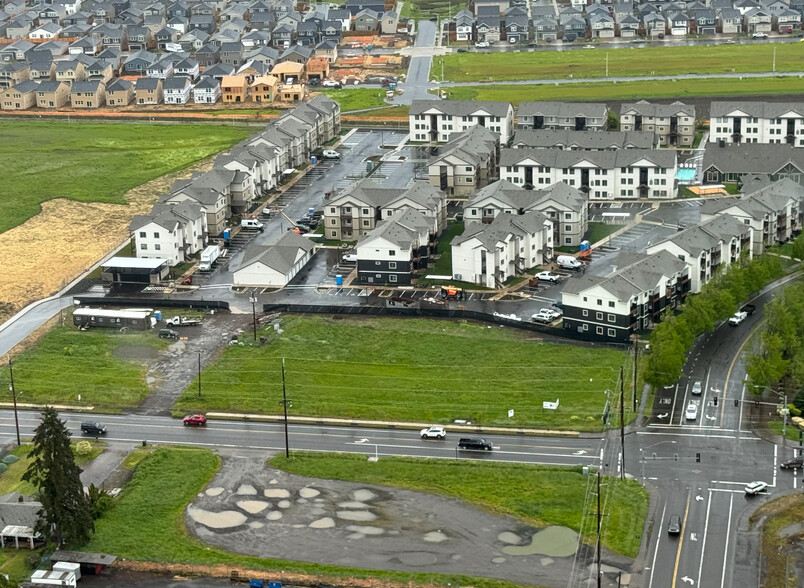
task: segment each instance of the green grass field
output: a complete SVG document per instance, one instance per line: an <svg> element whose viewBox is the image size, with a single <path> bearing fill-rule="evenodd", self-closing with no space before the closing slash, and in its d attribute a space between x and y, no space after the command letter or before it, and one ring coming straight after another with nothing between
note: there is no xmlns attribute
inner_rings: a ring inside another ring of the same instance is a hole
<svg viewBox="0 0 804 588"><path fill-rule="evenodd" d="M796 43L780 44L726 45L669 47L651 47L610 50L598 49L563 51L542 51L498 54L494 53L459 53L433 58L431 78L441 78L442 64L445 80L454 82L526 80L531 79L606 78L606 59L608 59L608 77L723 73L772 72L773 52L776 52L776 71L801 71L804 44Z"/></svg>
<svg viewBox="0 0 804 588"><path fill-rule="evenodd" d="M281 453L270 459L273 466L300 475L318 478L336 479L406 488L413 490L450 496L481 506L493 513L511 515L539 527L562 525L577 531L583 530L587 541L592 542L595 529L593 511L584 505L590 494L593 477L583 475L581 468L535 466L520 464L490 463L404 458L384 458L372 464L363 455L294 453L288 461ZM639 549L648 503L648 494L636 480L602 479L607 507L603 538L607 548L630 557L635 556Z"/></svg>
<svg viewBox="0 0 804 588"><path fill-rule="evenodd" d="M328 97L340 103L342 113L369 108L382 107L389 105L385 101L385 90L365 88L346 88L338 90L322 90Z"/></svg>
<svg viewBox="0 0 804 588"><path fill-rule="evenodd" d="M196 382L188 386L174 408L177 412L201 410L239 411L274 414L280 412L281 386L280 358L286 358L286 385L288 398L293 399L292 414L299 415L442 423L466 417L484 425L501 425L580 430L599 430L606 389L614 389L620 364L626 360L626 354L616 350L543 343L532 333L474 323L405 318L347 319L286 317L282 321L283 334L277 335L270 325L259 332L270 341L262 347L251 346L249 337L244 337L245 345L226 348L219 360L202 373L202 400L197 399ZM558 411L542 410L543 400L561 400ZM515 418L508 419L507 410L514 408Z"/></svg>
<svg viewBox="0 0 804 588"><path fill-rule="evenodd" d="M212 125L164 125L68 123L0 121L0 160L3 164L2 195L0 199L0 232L13 228L38 213L40 203L54 198L65 197L75 200L125 204L123 196L127 190L167 173L176 171L229 147L249 135L250 129Z"/></svg>
<svg viewBox="0 0 804 588"><path fill-rule="evenodd" d="M235 555L206 545L188 536L183 519L186 507L211 480L219 468L220 459L209 450L174 448L159 448L139 463L131 481L124 489L115 508L107 512L95 522L97 530L85 550L115 554L121 558L143 561L178 563L215 566L243 566L249 569L273 572L273 578L280 579L280 572L314 574L329 577L334 584L349 584L348 577L375 578L414 585L473 586L480 588L517 588L511 583L485 578L474 578L467 576L377 571Z"/></svg>
<svg viewBox="0 0 804 588"><path fill-rule="evenodd" d="M442 19L453 15L462 9L468 7L466 3L459 0L405 0L401 12L401 17L420 19L428 19L433 16L437 16Z"/></svg>
<svg viewBox="0 0 804 588"><path fill-rule="evenodd" d="M136 405L147 395L145 360L154 358L169 342L158 338L155 332L135 333L120 333L114 330L96 329L82 332L71 326L56 326L41 338L34 348L16 357L14 361L14 379L19 403L46 403L93 406L102 410L113 410ZM3 401L10 401L10 393L6 384L9 379L8 367L0 368L0 385Z"/></svg>
<svg viewBox="0 0 804 588"><path fill-rule="evenodd" d="M608 82L550 85L551 84L502 84L465 86L446 88L448 99L459 100L508 101L516 105L523 101L547 100L560 101L595 101L664 98L677 98L682 100L686 97L713 96L749 96L795 94L804 93L804 87L798 78L780 78L744 79L718 79L645 81L616 83Z"/></svg>

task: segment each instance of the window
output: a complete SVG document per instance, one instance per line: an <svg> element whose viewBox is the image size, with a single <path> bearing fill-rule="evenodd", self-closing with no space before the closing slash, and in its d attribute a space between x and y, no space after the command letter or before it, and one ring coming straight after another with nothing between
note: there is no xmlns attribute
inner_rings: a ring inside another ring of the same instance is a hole
<svg viewBox="0 0 804 588"><path fill-rule="evenodd" d="M565 225L565 231L571 231L572 229L571 225Z"/></svg>
<svg viewBox="0 0 804 588"><path fill-rule="evenodd" d="M363 226L366 227L370 226L370 221L368 220L363 220L362 223Z"/></svg>
<svg viewBox="0 0 804 588"><path fill-rule="evenodd" d="M589 330L588 327L589 325L587 324L583 324L583 331L587 331Z"/></svg>
<svg viewBox="0 0 804 588"><path fill-rule="evenodd" d="M609 300L608 305L610 308L614 308L615 307L615 303L614 301L610 301Z"/></svg>
<svg viewBox="0 0 804 588"><path fill-rule="evenodd" d="M145 238L146 236L146 232L142 231L139 233L139 237L141 238Z"/></svg>
<svg viewBox="0 0 804 588"><path fill-rule="evenodd" d="M155 244L154 247L154 249L158 251L161 250L161 245L159 244Z"/></svg>
<svg viewBox="0 0 804 588"><path fill-rule="evenodd" d="M567 244L571 244L572 242L572 238L570 237L565 237L565 243Z"/></svg>
<svg viewBox="0 0 804 588"><path fill-rule="evenodd" d="M335 238L336 236L337 238L337 232L335 231L331 231L331 237Z"/></svg>
<svg viewBox="0 0 804 588"><path fill-rule="evenodd" d="M389 269L397 269L397 262L389 262Z"/></svg>
<svg viewBox="0 0 804 588"><path fill-rule="evenodd" d="M603 320L603 313L601 312L596 312L596 320Z"/></svg>
<svg viewBox="0 0 804 588"><path fill-rule="evenodd" d="M397 282L397 276L393 274L389 275L389 282Z"/></svg>
<svg viewBox="0 0 804 588"><path fill-rule="evenodd" d="M597 328L596 326L596 332L598 335L602 335L603 333L603 327L598 326Z"/></svg>
<svg viewBox="0 0 804 588"><path fill-rule="evenodd" d="M473 168L469 166L466 166L465 169L466 172L472 172Z"/></svg>
<svg viewBox="0 0 804 588"><path fill-rule="evenodd" d="M389 256L395 256L396 252L395 250L389 250Z"/></svg>
<svg viewBox="0 0 804 588"><path fill-rule="evenodd" d="M597 305L600 306L602 305L602 301L601 299L597 299Z"/></svg>
<svg viewBox="0 0 804 588"><path fill-rule="evenodd" d="M345 214L351 214L351 207L343 207L342 212Z"/></svg>
<svg viewBox="0 0 804 588"><path fill-rule="evenodd" d="M159 232L154 232L154 237L155 239L159 239L160 237Z"/></svg>
<svg viewBox="0 0 804 588"><path fill-rule="evenodd" d="M616 316L613 314L608 314L607 318L608 320L608 322L612 323L616 322Z"/></svg>
<svg viewBox="0 0 804 588"><path fill-rule="evenodd" d="M331 219L331 225L336 225L337 223L337 219Z"/></svg>
<svg viewBox="0 0 804 588"><path fill-rule="evenodd" d="M607 330L608 336L613 338L616 337L616 333L615 329L608 328L610 329Z"/></svg>
<svg viewBox="0 0 804 588"><path fill-rule="evenodd" d="M571 218L571 213L565 213L565 220L570 220Z"/></svg>
<svg viewBox="0 0 804 588"><path fill-rule="evenodd" d="M582 311L582 316L587 317L588 317L589 311L585 309L583 310Z"/></svg>
<svg viewBox="0 0 804 588"><path fill-rule="evenodd" d="M369 213L369 209L367 208L363 208L362 210L362 214L364 215L368 215Z"/></svg>

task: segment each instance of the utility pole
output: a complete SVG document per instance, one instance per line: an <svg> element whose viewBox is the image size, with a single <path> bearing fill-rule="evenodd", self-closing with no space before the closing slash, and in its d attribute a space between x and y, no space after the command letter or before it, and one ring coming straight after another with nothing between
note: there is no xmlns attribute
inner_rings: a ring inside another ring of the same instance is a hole
<svg viewBox="0 0 804 588"><path fill-rule="evenodd" d="M201 351L197 351L198 355L198 373L197 377L198 383L198 396L199 400L201 397Z"/></svg>
<svg viewBox="0 0 804 588"><path fill-rule="evenodd" d="M624 479L625 473L625 448L624 425L624 395L623 366L620 366L620 425L621 451L621 466L620 475L621 479Z"/></svg>
<svg viewBox="0 0 804 588"><path fill-rule="evenodd" d="M772 70L774 73L776 70L776 48L774 45L773 50Z"/></svg>
<svg viewBox="0 0 804 588"><path fill-rule="evenodd" d="M282 358L282 365L281 369L282 379L282 388L283 398L282 402L284 411L284 430L285 440L286 458L290 459L289 458L289 446L288 423L288 415L287 410L288 406L288 402L286 394L285 377L285 358Z"/></svg>
<svg viewBox="0 0 804 588"><path fill-rule="evenodd" d="M609 76L609 60L608 51L605 55L605 77L608 78Z"/></svg>
<svg viewBox="0 0 804 588"><path fill-rule="evenodd" d="M10 380L9 387L12 394L14 412L16 435L18 446L21 446L20 434L18 416L16 398L16 392L14 383L13 372L13 366L12 361L9 354L8 360Z"/></svg>
<svg viewBox="0 0 804 588"><path fill-rule="evenodd" d="M634 347L634 357L633 380L632 403L632 409L636 414L636 404L637 382L638 360L638 352L639 344L638 340L635 340Z"/></svg>
<svg viewBox="0 0 804 588"><path fill-rule="evenodd" d="M786 432L787 418L789 410L787 405L788 403L787 399L787 395L785 392L784 397L784 402L782 410L783 416L783 449L786 445Z"/></svg>
<svg viewBox="0 0 804 588"><path fill-rule="evenodd" d="M601 582L602 578L601 573L601 511L600 488L600 470L598 469L596 478L597 490L597 544L596 548L597 554L596 553L597 567L597 588L601 588Z"/></svg>
<svg viewBox="0 0 804 588"><path fill-rule="evenodd" d="M255 307L257 301L256 296L256 292L250 296L249 300L252 304L253 320L253 330L254 340L256 343L257 337L256 313L256 305Z"/></svg>

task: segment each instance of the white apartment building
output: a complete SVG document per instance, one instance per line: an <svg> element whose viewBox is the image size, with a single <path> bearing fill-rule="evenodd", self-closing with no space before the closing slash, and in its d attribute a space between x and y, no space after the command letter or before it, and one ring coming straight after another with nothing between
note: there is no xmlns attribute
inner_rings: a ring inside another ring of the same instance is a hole
<svg viewBox="0 0 804 588"><path fill-rule="evenodd" d="M796 103L750 102L746 101L728 102L712 101L710 109L710 141L723 144L742 143L787 144L798 147L804 146L804 103Z"/></svg>
<svg viewBox="0 0 804 588"><path fill-rule="evenodd" d="M621 131L645 131L657 134L662 146L677 146L690 147L694 144L695 128L695 107L677 101L670 104L654 104L643 100L632 104L622 104L620 112L620 125Z"/></svg>
<svg viewBox="0 0 804 588"><path fill-rule="evenodd" d="M537 102L520 102L517 111L517 124L519 129L526 129L539 130L544 129L578 131L602 131L607 129L607 105L600 103L577 103L541 101Z"/></svg>
<svg viewBox="0 0 804 588"><path fill-rule="evenodd" d="M142 258L165 259L171 267L186 261L188 257L201 251L207 242L207 233L206 216L202 207L196 203L183 202L173 205L156 205L148 215L137 215L132 219L129 229L134 239L136 256Z"/></svg>
<svg viewBox="0 0 804 588"><path fill-rule="evenodd" d="M573 151L542 149L502 149L500 160L500 178L525 188L541 189L559 182L563 182L587 194L590 200L632 199L643 198L673 198L676 194L677 157L675 151L630 149L614 151Z"/></svg>
<svg viewBox="0 0 804 588"><path fill-rule="evenodd" d="M479 125L499 134L501 144L506 144L513 134L514 126L514 111L510 102L477 101L454 101L414 100L409 111L409 131L411 140L415 142L447 142L452 133L464 131L475 125Z"/></svg>

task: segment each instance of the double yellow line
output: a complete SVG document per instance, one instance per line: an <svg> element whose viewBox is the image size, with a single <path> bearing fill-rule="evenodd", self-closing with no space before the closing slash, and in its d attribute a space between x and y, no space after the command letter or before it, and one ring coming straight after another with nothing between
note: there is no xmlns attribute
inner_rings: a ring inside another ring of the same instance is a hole
<svg viewBox="0 0 804 588"><path fill-rule="evenodd" d="M689 491L686 503L680 536L674 568L673 574L673 578L671 586L676 587L677 576L680 559L681 554L688 515L691 496L691 491Z"/></svg>

